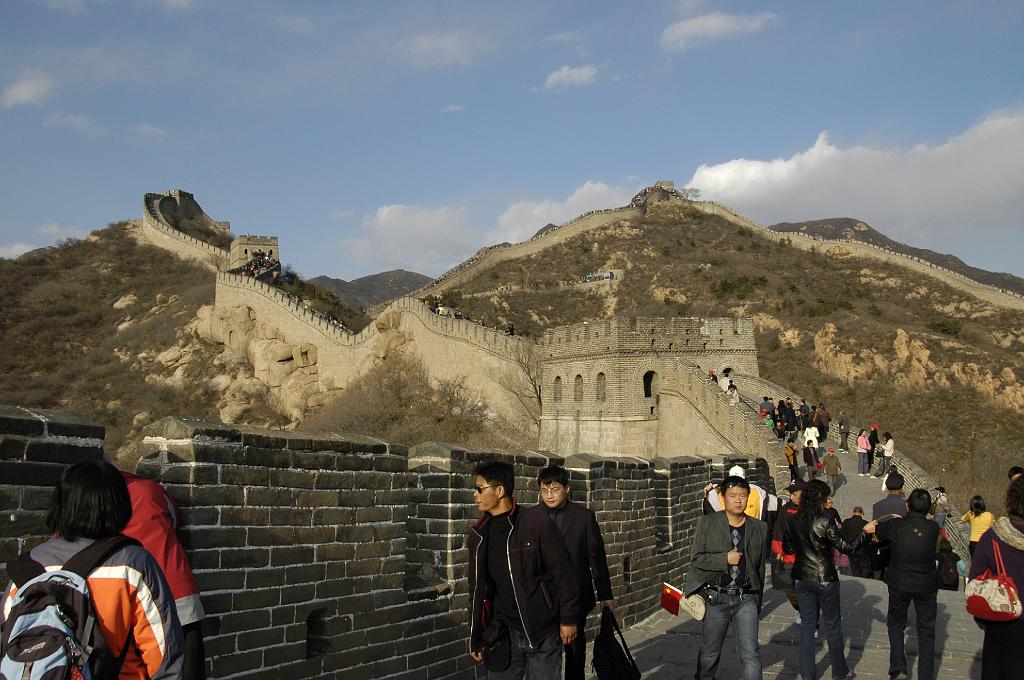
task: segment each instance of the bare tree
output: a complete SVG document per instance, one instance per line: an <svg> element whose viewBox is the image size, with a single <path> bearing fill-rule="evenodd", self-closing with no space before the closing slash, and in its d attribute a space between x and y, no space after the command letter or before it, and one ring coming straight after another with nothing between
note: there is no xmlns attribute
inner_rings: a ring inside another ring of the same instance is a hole
<svg viewBox="0 0 1024 680"><path fill-rule="evenodd" d="M520 339L514 346L509 367L496 375L492 376L497 385L512 397L512 402L516 407L516 418L530 424L535 436L539 431L542 401L540 364L539 357L535 351L535 344Z"/></svg>
<svg viewBox="0 0 1024 680"><path fill-rule="evenodd" d="M701 195L701 189L694 187L684 187L678 191L682 197L688 200L693 201L699 200Z"/></svg>

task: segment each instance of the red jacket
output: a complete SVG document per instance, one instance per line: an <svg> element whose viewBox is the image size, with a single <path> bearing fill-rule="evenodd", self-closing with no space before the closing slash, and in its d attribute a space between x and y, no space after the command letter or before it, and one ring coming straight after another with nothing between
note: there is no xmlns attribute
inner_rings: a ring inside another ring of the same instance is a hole
<svg viewBox="0 0 1024 680"><path fill-rule="evenodd" d="M177 612L182 625L194 623L204 618L204 612L199 596L199 590L184 549L179 541L175 532L180 520L178 508L158 483L122 471L132 501L132 517L122 533L139 541L153 556L165 575L176 604Z"/></svg>

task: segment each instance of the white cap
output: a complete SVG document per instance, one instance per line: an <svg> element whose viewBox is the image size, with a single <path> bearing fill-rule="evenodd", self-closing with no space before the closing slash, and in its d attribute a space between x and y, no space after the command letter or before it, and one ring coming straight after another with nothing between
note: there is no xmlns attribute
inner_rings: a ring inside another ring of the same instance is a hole
<svg viewBox="0 0 1024 680"><path fill-rule="evenodd" d="M728 476L737 476L745 479L745 469L738 465L736 465L730 468L728 472Z"/></svg>

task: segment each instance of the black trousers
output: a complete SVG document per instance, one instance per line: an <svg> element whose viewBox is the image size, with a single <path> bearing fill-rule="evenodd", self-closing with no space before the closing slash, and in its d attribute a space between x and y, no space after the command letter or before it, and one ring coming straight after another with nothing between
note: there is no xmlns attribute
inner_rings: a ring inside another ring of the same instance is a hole
<svg viewBox="0 0 1024 680"><path fill-rule="evenodd" d="M919 680L933 680L935 655L935 626L937 611L936 592L927 593L911 593L890 587L887 620L887 627L890 646L890 655L889 674L908 671L905 653L905 642L904 633L907 623L909 604L914 603L917 623L918 651L918 672L915 677Z"/></svg>
<svg viewBox="0 0 1024 680"><path fill-rule="evenodd" d="M869 555L859 550L850 555L850 565L851 573L854 577L865 578L871 578L872 574Z"/></svg>
<svg viewBox="0 0 1024 680"><path fill-rule="evenodd" d="M585 631L587 618L585 614L577 620L577 636L571 645L567 645L563 647L565 657L564 676L565 680L584 680L585 675L586 647L587 643Z"/></svg>
<svg viewBox="0 0 1024 680"><path fill-rule="evenodd" d="M1024 619L1019 619L1015 621L1002 623L986 622L984 626L985 632L982 653L982 667L981 680L1014 680L1020 677L1021 668L1020 659L1020 651L1024 643Z"/></svg>

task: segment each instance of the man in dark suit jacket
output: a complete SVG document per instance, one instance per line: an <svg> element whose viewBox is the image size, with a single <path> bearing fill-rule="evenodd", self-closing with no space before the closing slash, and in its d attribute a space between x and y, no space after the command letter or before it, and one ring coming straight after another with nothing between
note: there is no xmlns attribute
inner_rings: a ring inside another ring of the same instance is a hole
<svg viewBox="0 0 1024 680"><path fill-rule="evenodd" d="M698 518L689 567L685 577L683 590L686 597L699 593L706 601L697 678L715 678L726 634L731 624L735 632L744 678L761 678L762 670L758 640L759 614L763 595L765 564L768 551L767 524L745 514L750 485L743 477L729 476L722 482L725 510Z"/></svg>
<svg viewBox="0 0 1024 680"><path fill-rule="evenodd" d="M599 599L603 607L612 607L614 603L603 539L594 512L583 506L569 500L569 474L563 467L551 465L541 470L538 479L542 503L537 507L546 509L551 520L564 538L580 590L578 604L579 617L575 642L565 647L565 680L583 680L585 673L585 659L586 645L585 628L587 616Z"/></svg>
<svg viewBox="0 0 1024 680"><path fill-rule="evenodd" d="M842 533L847 540L853 542L863 531L863 527L869 523L863 517L864 511L862 506L855 506L851 516L842 522ZM868 543L849 555L851 572L853 576L863 578L871 578L870 559L868 553Z"/></svg>
<svg viewBox="0 0 1024 680"><path fill-rule="evenodd" d="M935 561L939 527L926 516L931 506L931 496L925 489L915 489L906 501L907 511L906 516L879 522L877 535L892 544L891 560L885 571L885 581L889 590L887 625L890 648L890 660L889 673L891 678L904 680L908 678L904 646L904 634L910 602L914 603L917 622L918 650L918 679L932 680L934 671L935 633L938 581Z"/></svg>

